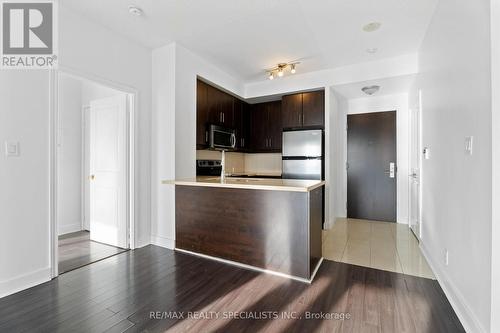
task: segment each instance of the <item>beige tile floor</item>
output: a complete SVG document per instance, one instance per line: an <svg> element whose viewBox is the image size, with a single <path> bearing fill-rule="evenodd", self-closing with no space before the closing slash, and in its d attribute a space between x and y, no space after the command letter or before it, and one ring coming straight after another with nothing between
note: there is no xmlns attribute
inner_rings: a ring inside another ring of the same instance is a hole
<svg viewBox="0 0 500 333"><path fill-rule="evenodd" d="M434 275L422 254L417 240L407 225L393 223L351 219L338 219L332 229L323 231L323 257L326 259L400 273L434 279Z"/></svg>

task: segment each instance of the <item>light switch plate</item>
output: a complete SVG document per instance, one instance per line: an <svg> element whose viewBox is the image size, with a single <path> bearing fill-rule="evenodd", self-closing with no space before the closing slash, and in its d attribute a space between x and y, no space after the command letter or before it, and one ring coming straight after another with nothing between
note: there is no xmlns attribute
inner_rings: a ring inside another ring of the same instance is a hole
<svg viewBox="0 0 500 333"><path fill-rule="evenodd" d="M19 156L20 155L19 148L19 142L10 141L6 141L5 144L5 152L6 156L11 157Z"/></svg>
<svg viewBox="0 0 500 333"><path fill-rule="evenodd" d="M473 153L473 136L469 136L465 138L465 153L469 155L472 155Z"/></svg>

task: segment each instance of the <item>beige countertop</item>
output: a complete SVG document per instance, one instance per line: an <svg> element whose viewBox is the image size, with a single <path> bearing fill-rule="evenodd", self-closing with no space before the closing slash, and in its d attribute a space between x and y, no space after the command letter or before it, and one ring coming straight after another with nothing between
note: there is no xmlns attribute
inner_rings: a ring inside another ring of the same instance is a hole
<svg viewBox="0 0 500 333"><path fill-rule="evenodd" d="M250 172L244 171L246 172L234 172L230 173L231 177L248 176L252 177L256 177L260 176L263 177L281 177L283 173L279 172L256 172L248 171Z"/></svg>
<svg viewBox="0 0 500 333"><path fill-rule="evenodd" d="M227 188L253 189L260 190L288 191L303 192L309 192L325 184L325 181L313 180L282 179L262 178L248 178L226 177L225 181L222 184L219 177L204 176L202 177L174 180L168 180L162 181L162 184L168 184L188 186L220 187Z"/></svg>

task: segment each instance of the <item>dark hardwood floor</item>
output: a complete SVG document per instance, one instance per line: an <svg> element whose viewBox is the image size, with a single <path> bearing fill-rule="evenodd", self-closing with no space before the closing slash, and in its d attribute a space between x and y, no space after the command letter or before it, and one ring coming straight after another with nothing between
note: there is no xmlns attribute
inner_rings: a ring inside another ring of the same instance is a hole
<svg viewBox="0 0 500 333"><path fill-rule="evenodd" d="M61 274L106 258L128 250L92 241L90 239L90 233L87 231L80 231L59 236L58 247L59 266L58 267L59 274Z"/></svg>
<svg viewBox="0 0 500 333"><path fill-rule="evenodd" d="M464 332L463 328L437 282L433 280L330 261L325 261L311 285L275 276L251 271L153 246L148 246L140 249L123 253L67 273L54 280L7 297L0 299L0 332L216 332L455 332ZM307 319L307 312L327 319ZM189 311L204 318L189 317ZM336 313L345 319L335 318ZM282 318L288 315L297 319Z"/></svg>

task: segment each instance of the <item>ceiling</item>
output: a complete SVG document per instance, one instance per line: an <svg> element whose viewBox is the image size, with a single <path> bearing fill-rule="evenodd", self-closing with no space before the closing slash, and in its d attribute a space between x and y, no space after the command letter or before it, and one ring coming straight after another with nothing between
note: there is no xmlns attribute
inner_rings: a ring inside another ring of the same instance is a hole
<svg viewBox="0 0 500 333"><path fill-rule="evenodd" d="M147 47L155 48L175 41L200 55L227 72L246 82L265 80L265 69L274 66L278 63L299 60L298 73L337 67L417 52L438 0L223 0L105 0L65 0L60 2L62 7L67 7ZM365 33L361 28L369 22L382 22L381 28L375 32ZM128 11L128 4L133 4L145 11L143 16L132 16ZM367 52L367 48L378 48L374 55Z"/></svg>

